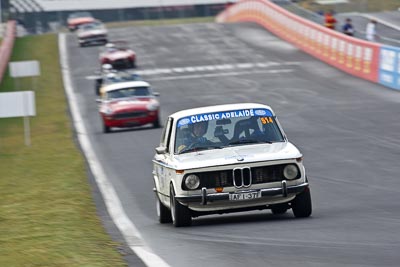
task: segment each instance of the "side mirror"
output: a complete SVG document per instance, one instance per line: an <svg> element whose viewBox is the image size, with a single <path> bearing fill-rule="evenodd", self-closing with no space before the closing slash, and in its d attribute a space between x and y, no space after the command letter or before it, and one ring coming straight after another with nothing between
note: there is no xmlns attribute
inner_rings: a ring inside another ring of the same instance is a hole
<svg viewBox="0 0 400 267"><path fill-rule="evenodd" d="M165 147L158 147L156 148L155 149L157 154L165 154L167 150L167 148Z"/></svg>
<svg viewBox="0 0 400 267"><path fill-rule="evenodd" d="M160 93L156 92L153 92L153 95L158 97L159 95L160 97Z"/></svg>
<svg viewBox="0 0 400 267"><path fill-rule="evenodd" d="M102 99L96 99L96 103L102 103Z"/></svg>

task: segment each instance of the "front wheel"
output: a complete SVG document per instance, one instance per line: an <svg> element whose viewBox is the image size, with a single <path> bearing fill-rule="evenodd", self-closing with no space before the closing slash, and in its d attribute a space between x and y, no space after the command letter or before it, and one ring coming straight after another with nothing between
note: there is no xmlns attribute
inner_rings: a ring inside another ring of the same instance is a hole
<svg viewBox="0 0 400 267"><path fill-rule="evenodd" d="M164 223L171 223L172 221L171 213L169 209L162 203L161 202L157 196L156 203L157 213L159 222L163 224Z"/></svg>
<svg viewBox="0 0 400 267"><path fill-rule="evenodd" d="M309 217L312 213L312 207L311 196L309 187L306 187L304 191L296 196L295 198L291 203L293 213L295 217L300 218Z"/></svg>
<svg viewBox="0 0 400 267"><path fill-rule="evenodd" d="M181 204L175 199L175 195L174 190L172 184L171 186L170 193L171 213L172 221L175 227L179 227L190 226L192 222L192 218L189 209Z"/></svg>
<svg viewBox="0 0 400 267"><path fill-rule="evenodd" d="M107 126L108 125L103 124L103 132L106 133L110 133L111 131L111 127Z"/></svg>
<svg viewBox="0 0 400 267"><path fill-rule="evenodd" d="M160 120L158 116L155 121L153 123L153 127L156 128L160 128L161 126Z"/></svg>

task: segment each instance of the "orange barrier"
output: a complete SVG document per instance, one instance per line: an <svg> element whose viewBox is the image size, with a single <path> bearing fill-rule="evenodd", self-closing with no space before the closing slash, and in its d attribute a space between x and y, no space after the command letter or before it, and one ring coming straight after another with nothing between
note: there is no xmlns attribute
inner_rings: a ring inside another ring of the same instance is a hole
<svg viewBox="0 0 400 267"><path fill-rule="evenodd" d="M218 15L216 19L217 22L236 22L243 21L255 22L261 25L279 37L293 44L302 50L315 57L339 69L358 77L378 83L378 76L380 45L348 36L302 18L266 0L244 0L231 6Z"/></svg>
<svg viewBox="0 0 400 267"><path fill-rule="evenodd" d="M16 22L14 21L8 21L6 27L5 33L0 48L0 84L1 82L7 67L9 60L11 56L14 43L16 35Z"/></svg>

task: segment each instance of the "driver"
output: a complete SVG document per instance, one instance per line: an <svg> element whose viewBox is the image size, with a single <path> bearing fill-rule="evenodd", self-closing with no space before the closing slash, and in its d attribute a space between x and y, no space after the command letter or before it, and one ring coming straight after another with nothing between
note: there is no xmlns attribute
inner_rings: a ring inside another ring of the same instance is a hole
<svg viewBox="0 0 400 267"><path fill-rule="evenodd" d="M208 121L205 121L201 122L195 123L188 125L189 133L188 135L184 137L183 142L183 144L178 147L178 152L180 152L185 149L193 147L198 144L203 145L211 142L203 135L207 132L208 128Z"/></svg>

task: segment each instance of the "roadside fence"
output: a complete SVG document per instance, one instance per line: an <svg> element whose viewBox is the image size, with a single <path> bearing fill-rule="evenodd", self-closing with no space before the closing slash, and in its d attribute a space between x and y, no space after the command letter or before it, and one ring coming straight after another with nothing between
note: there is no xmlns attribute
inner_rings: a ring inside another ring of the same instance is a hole
<svg viewBox="0 0 400 267"><path fill-rule="evenodd" d="M274 3L266 0L245 0L232 5L221 13L216 18L216 22L253 22L257 23L284 40L296 46L305 52L324 62L352 75L372 82L379 83L388 87L400 90L400 48L387 46L348 36L336 31L327 28L319 24L294 14Z"/></svg>

